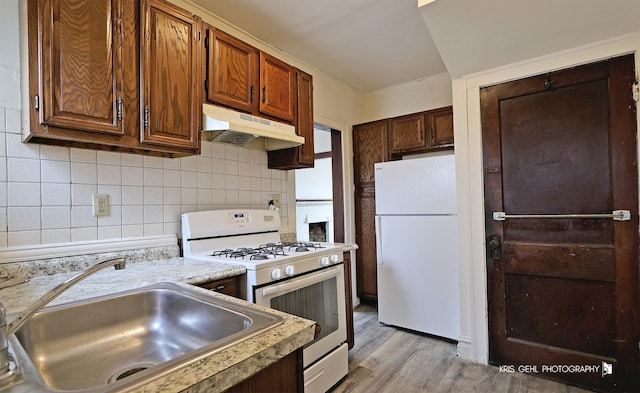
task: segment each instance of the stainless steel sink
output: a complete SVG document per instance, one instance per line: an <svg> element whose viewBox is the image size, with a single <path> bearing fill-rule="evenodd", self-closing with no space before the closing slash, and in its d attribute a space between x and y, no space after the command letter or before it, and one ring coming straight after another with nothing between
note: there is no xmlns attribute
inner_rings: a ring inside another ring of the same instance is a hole
<svg viewBox="0 0 640 393"><path fill-rule="evenodd" d="M34 369L41 385L49 390L64 391L84 390L91 391L109 391L151 380L166 372L174 370L203 355L218 351L230 344L246 338L282 322L282 318L185 287L170 283L162 283L153 286L73 303L47 308L37 314L16 333L16 337Z"/></svg>

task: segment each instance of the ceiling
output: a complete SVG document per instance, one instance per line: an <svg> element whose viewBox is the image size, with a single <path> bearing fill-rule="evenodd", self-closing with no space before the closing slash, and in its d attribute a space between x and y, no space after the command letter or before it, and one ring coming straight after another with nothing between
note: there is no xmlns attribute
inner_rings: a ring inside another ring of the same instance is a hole
<svg viewBox="0 0 640 393"><path fill-rule="evenodd" d="M436 0L419 8L416 0L190 0L241 29L350 86L359 93L366 93L427 77L447 71L454 77L634 32L640 31L640 0Z"/></svg>

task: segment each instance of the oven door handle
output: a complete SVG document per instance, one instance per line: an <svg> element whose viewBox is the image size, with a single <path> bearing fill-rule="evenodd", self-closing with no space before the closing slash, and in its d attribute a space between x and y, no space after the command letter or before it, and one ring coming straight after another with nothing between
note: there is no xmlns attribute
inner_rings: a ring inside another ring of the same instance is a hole
<svg viewBox="0 0 640 393"><path fill-rule="evenodd" d="M332 277L336 276L339 270L339 266L334 268L330 268L320 273L313 274L308 277L297 279L291 282L287 282L262 289L262 293L263 297L265 297L277 294L281 292L287 292L303 287L308 286L313 283L320 282Z"/></svg>

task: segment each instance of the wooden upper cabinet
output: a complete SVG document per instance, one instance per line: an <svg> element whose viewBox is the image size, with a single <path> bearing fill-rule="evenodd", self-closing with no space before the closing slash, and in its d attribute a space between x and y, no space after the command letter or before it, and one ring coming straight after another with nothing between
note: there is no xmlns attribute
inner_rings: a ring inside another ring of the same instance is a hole
<svg viewBox="0 0 640 393"><path fill-rule="evenodd" d="M206 81L207 100L224 104L243 111L252 112L257 109L257 89L259 70L259 51L250 45L217 29L209 27L206 45L208 58Z"/></svg>
<svg viewBox="0 0 640 393"><path fill-rule="evenodd" d="M454 144L453 117L453 111L451 106L426 112L427 114L427 122L429 129L429 140L428 145L430 148L443 147L452 147Z"/></svg>
<svg viewBox="0 0 640 393"><path fill-rule="evenodd" d="M296 70L296 93L295 119L294 123L297 134L305 138L305 144L292 148L273 151L268 151L268 167L272 169L288 169L309 168L314 166L315 159L314 142L314 123L313 100L313 81L312 76L300 70Z"/></svg>
<svg viewBox="0 0 640 393"><path fill-rule="evenodd" d="M374 164L380 162L388 161L387 138L387 119L358 125L353 127L354 171L354 176L356 187L369 187L373 186L375 181L374 172Z"/></svg>
<svg viewBox="0 0 640 393"><path fill-rule="evenodd" d="M296 70L296 86L297 94L296 101L297 105L296 118L295 122L297 134L305 138L305 143L298 147L298 161L299 167L313 167L315 158L314 143L314 122L313 99L313 83L312 76L299 70Z"/></svg>
<svg viewBox="0 0 640 393"><path fill-rule="evenodd" d="M34 30L40 32L34 39L32 52L30 76L34 81L36 91L30 94L33 107L38 114L31 121L36 128L38 124L69 129L77 129L118 135L123 133L123 105L122 34L120 30L122 0L51 0L35 2L30 0L30 17Z"/></svg>
<svg viewBox="0 0 640 393"><path fill-rule="evenodd" d="M163 0L141 0L141 79L142 89L141 104L142 142L167 146L198 149L200 141L199 132L201 121L201 91L200 82L201 52L200 47L201 23L200 18Z"/></svg>
<svg viewBox="0 0 640 393"><path fill-rule="evenodd" d="M388 129L391 153L398 153L407 152L418 149L424 149L427 144L427 139L424 113L418 113L389 119L388 125Z"/></svg>
<svg viewBox="0 0 640 393"><path fill-rule="evenodd" d="M259 108L260 112L286 120L293 121L294 115L295 79L296 81L295 68L284 62L264 52L260 52L260 97Z"/></svg>

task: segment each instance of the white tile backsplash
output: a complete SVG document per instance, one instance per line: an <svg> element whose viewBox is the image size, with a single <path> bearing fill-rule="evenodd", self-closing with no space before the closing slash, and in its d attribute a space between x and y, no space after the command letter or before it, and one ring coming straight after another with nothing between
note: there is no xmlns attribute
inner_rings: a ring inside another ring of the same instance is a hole
<svg viewBox="0 0 640 393"><path fill-rule="evenodd" d="M77 162L71 162L71 182L77 184L97 184L97 164L93 163Z"/></svg>
<svg viewBox="0 0 640 393"><path fill-rule="evenodd" d="M30 183L12 182L8 184L8 206L32 206L37 207L41 206L40 189L40 183Z"/></svg>
<svg viewBox="0 0 640 393"><path fill-rule="evenodd" d="M65 229L70 228L71 218L71 209L67 206L47 206L41 208L42 220L42 229Z"/></svg>
<svg viewBox="0 0 640 393"><path fill-rule="evenodd" d="M9 182L15 181L18 182L40 182L40 159L9 158L8 158L6 159L7 165L7 178Z"/></svg>
<svg viewBox="0 0 640 393"><path fill-rule="evenodd" d="M19 158L40 159L40 146L32 144L23 144L21 140L21 134L14 134L6 133L6 147L7 157Z"/></svg>
<svg viewBox="0 0 640 393"><path fill-rule="evenodd" d="M0 247L5 247L145 236L180 234L180 213L213 208L264 208L265 195L279 189L286 194L286 178L282 172L267 169L267 152L243 149L236 146L203 142L200 155L181 158L169 158L26 143L22 143L20 110L0 106ZM109 215L97 218L92 215L92 195L97 193L109 195ZM0 90L6 87L0 79ZM4 60L0 57L0 68Z"/></svg>
<svg viewBox="0 0 640 393"><path fill-rule="evenodd" d="M9 206L7 209L7 227L9 232L40 230L41 226L40 207L21 207Z"/></svg>
<svg viewBox="0 0 640 393"><path fill-rule="evenodd" d="M69 207L71 204L71 184L47 183L41 183L42 206L64 206Z"/></svg>
<svg viewBox="0 0 640 393"><path fill-rule="evenodd" d="M41 178L42 182L55 183L64 183L69 184L71 181L71 163L67 161L59 161L55 160L43 159L41 162Z"/></svg>

